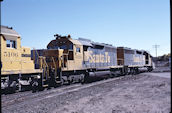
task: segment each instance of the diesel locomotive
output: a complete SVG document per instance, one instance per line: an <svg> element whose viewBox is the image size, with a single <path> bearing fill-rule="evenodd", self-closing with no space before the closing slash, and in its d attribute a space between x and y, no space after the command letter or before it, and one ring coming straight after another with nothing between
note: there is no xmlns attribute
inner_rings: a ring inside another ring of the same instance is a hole
<svg viewBox="0 0 172 113"><path fill-rule="evenodd" d="M111 45L102 43L94 42L90 40L81 38L77 39L73 39L70 35L66 36L54 35L55 39L49 42L46 49L35 49L30 51L30 48L21 47L20 42L21 39L18 33L12 29L7 27L1 26L1 62L2 66L1 71L1 89L5 89L10 88L22 90L23 87L30 86L34 89L39 88L55 86L60 85L67 83L79 82L83 83L87 81L93 77L99 77L104 75L108 75L111 77L118 75L134 74L138 73L142 70L149 71L153 71L153 66L152 57L147 51L128 48L126 47L115 47Z"/></svg>
<svg viewBox="0 0 172 113"><path fill-rule="evenodd" d="M1 89L17 89L22 90L22 87L25 86L32 85L30 86L35 86L42 73L42 70L38 69L35 69L34 64L34 63L31 59L31 52L30 48L21 46L21 38L19 34L14 30L13 29L6 26L1 26L1 30L0 35L1 39L0 40L0 50L1 68Z"/></svg>

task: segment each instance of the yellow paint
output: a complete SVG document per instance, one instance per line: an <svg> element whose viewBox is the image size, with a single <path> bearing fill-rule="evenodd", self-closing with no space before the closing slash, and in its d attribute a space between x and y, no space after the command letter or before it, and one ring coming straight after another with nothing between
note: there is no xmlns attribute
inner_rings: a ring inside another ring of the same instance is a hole
<svg viewBox="0 0 172 113"><path fill-rule="evenodd" d="M61 49L59 49L59 59L58 57L59 61L58 63L60 64L58 64L59 68L63 67L61 66L62 62L62 58L61 60L63 54L63 50Z"/></svg>
<svg viewBox="0 0 172 113"><path fill-rule="evenodd" d="M82 66L83 60L83 46L74 44L73 47L74 56L74 60L67 60L66 64L67 62L67 66L66 67L62 67L62 70L79 70L83 68L83 64ZM80 52L77 52L76 49L78 46L80 48Z"/></svg>
<svg viewBox="0 0 172 113"><path fill-rule="evenodd" d="M31 53L30 48L22 47L21 46L21 38L19 37L15 40L17 45L16 48L12 48L6 47L6 40L2 34L0 37L1 38L0 41L1 46L0 50L1 48L0 54L2 65L1 73L2 75L5 74L9 74L6 72L14 72L14 74L16 70L16 72L20 72L24 71L23 72L27 70L31 70L28 72L35 72L33 60L32 62L31 57L22 57L22 55L25 56L31 56Z"/></svg>

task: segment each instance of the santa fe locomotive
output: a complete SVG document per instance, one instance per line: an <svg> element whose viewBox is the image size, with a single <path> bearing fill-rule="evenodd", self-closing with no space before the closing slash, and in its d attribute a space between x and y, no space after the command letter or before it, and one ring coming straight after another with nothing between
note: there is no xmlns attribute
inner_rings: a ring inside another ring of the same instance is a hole
<svg viewBox="0 0 172 113"><path fill-rule="evenodd" d="M1 26L1 34L0 32L1 39L0 43L1 63L1 89L16 89L23 90L21 89L27 86L31 86L33 88L40 88L61 85L65 83L82 82L82 83L87 81L93 77L99 77L104 75L108 75L112 77L117 75L136 74L142 70L151 71L153 70L153 66L152 57L147 51L128 48L126 47L115 47L111 45L107 44L94 42L90 40L81 38L77 39L72 39L70 35L66 36L54 35L55 39L51 41L47 46L47 49L37 49L31 50L25 47L21 47L20 36L16 31L11 28L5 26Z"/></svg>

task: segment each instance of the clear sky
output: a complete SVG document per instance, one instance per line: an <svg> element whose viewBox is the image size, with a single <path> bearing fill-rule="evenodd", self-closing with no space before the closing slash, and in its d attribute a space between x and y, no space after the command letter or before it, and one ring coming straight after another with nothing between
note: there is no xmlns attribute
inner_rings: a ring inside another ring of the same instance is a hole
<svg viewBox="0 0 172 113"><path fill-rule="evenodd" d="M7 26L12 27L21 35L22 39L22 46L39 49L46 48L47 44L54 38L54 34L66 35L70 34L72 38L76 39L79 37L90 39L96 42L112 44L112 45L117 47L122 46L133 48L148 50L155 57L155 50L152 46L156 44L161 45L158 49L158 56L165 54L170 53L170 0L4 0L1 4L1 24Z"/></svg>

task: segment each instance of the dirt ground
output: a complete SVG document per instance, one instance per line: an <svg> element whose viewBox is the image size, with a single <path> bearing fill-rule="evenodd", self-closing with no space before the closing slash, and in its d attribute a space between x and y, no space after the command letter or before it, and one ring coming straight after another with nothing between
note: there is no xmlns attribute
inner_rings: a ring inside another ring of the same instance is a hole
<svg viewBox="0 0 172 113"><path fill-rule="evenodd" d="M159 72L155 72L147 73L143 73L136 75L128 75L95 82L87 84L81 85L83 84L75 84L72 86L66 86L61 88L57 88L50 90L39 92L37 93L25 92L17 94L7 95L2 95L2 113L169 113L171 110L171 84L170 80L171 76L170 72ZM8 101L12 100L14 98L18 99L11 103L5 104Z"/></svg>
<svg viewBox="0 0 172 113"><path fill-rule="evenodd" d="M59 109L55 109L52 113L169 113L171 109L170 105L171 103L170 98L171 88L170 77L170 73L165 73L143 73L139 75L143 77L136 80L130 80L126 82L120 83L113 87L111 89L109 92L100 93L93 95L91 95L81 98L78 100L68 102L63 106ZM165 77L162 76L164 75Z"/></svg>

